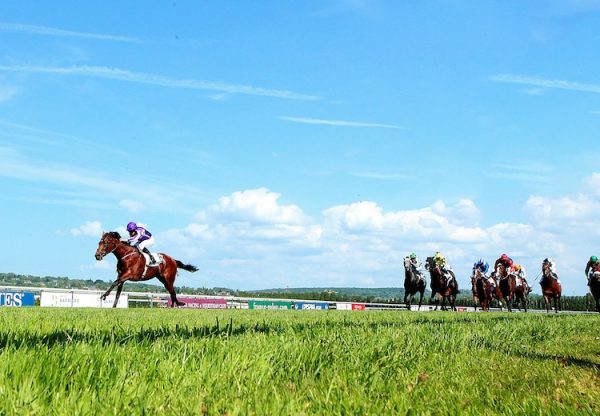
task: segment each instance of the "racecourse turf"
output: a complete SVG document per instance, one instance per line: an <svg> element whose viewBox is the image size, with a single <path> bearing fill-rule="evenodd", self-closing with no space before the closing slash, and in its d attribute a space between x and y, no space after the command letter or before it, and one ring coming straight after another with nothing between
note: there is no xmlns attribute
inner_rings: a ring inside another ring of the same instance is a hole
<svg viewBox="0 0 600 416"><path fill-rule="evenodd" d="M600 414L600 315L551 314L374 312L128 309L123 310L87 309L5 308L0 310L0 415L147 414L247 414L270 415L333 414L337 415L472 414Z"/></svg>

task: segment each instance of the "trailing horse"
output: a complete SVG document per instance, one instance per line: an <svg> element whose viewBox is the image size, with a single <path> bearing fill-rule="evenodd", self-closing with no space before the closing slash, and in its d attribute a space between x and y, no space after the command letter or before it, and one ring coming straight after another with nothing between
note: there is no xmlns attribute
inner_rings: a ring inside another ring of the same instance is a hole
<svg viewBox="0 0 600 416"><path fill-rule="evenodd" d="M476 270L474 275L471 277L473 296L475 304L475 310L477 310L477 303L479 302L481 309L485 311L489 311L490 304L494 297L495 293L492 289L492 287L488 280L484 278L484 277L480 270Z"/></svg>
<svg viewBox="0 0 600 416"><path fill-rule="evenodd" d="M100 261L108 254L113 253L117 259L117 278L102 296L103 301L116 286L117 288L116 296L113 307L116 307L125 281L142 281L149 280L156 277L160 281L161 281L171 296L172 305L183 306L185 303L178 301L174 289L174 283L177 273L178 268L191 272L195 272L199 269L192 265L183 263L163 253L158 254L163 259L158 265L149 267L144 257L137 248L131 246L122 241L119 233L115 232L104 232L100 240L95 255L96 260Z"/></svg>
<svg viewBox="0 0 600 416"><path fill-rule="evenodd" d="M516 280L515 275L511 273L509 274L503 264L499 264L496 271L496 275L498 278L498 285L496 293L499 295L499 301L506 306L509 312L512 312L512 305L516 284Z"/></svg>
<svg viewBox="0 0 600 416"><path fill-rule="evenodd" d="M544 297L547 313L552 309L551 301L554 300L554 307L556 314L561 308L561 303L562 287L557 275L551 272L548 266L544 266L542 272L542 278L540 282L543 297Z"/></svg>
<svg viewBox="0 0 600 416"><path fill-rule="evenodd" d="M422 304L423 297L426 286L426 281L424 275L417 270L408 257L404 261L405 274L404 285L405 293L404 302L407 306L409 311L411 310L411 306L414 296L418 292L420 294L418 309L419 311Z"/></svg>
<svg viewBox="0 0 600 416"><path fill-rule="evenodd" d="M592 273L590 279L590 291L595 301L595 308L597 312L600 312L600 264L595 264L592 269Z"/></svg>
<svg viewBox="0 0 600 416"><path fill-rule="evenodd" d="M514 293L514 302L520 310L521 305L526 313L528 309L529 299L529 294L532 289L528 284L525 278L521 278L521 284L517 284Z"/></svg>
<svg viewBox="0 0 600 416"><path fill-rule="evenodd" d="M431 290L431 296L430 301L434 301L435 297L435 311L438 308L440 297L442 298L441 310L447 310L446 305L446 301L448 300L452 310L456 311L455 303L457 294L459 293L458 285L454 272L448 269L448 273L452 276L450 278L442 273L439 266L434 261L433 257L427 257L425 268L429 271L431 278L430 284Z"/></svg>

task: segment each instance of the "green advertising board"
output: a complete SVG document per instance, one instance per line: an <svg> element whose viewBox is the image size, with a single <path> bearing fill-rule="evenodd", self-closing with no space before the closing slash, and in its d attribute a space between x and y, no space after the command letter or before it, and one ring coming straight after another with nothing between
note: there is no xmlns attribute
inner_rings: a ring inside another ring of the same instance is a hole
<svg viewBox="0 0 600 416"><path fill-rule="evenodd" d="M292 309L292 302L288 301L283 301L253 300L249 300L248 305L249 309Z"/></svg>

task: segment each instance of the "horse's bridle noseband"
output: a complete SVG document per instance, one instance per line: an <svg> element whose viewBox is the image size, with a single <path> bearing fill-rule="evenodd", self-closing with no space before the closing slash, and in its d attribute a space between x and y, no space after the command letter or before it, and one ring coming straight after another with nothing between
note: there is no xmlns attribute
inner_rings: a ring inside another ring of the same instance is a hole
<svg viewBox="0 0 600 416"><path fill-rule="evenodd" d="M107 255L113 252L117 248L117 244L115 244L113 249L109 251L106 251L106 248L107 242L104 237L100 242L103 243L104 248L102 252L100 254L100 259L102 259Z"/></svg>

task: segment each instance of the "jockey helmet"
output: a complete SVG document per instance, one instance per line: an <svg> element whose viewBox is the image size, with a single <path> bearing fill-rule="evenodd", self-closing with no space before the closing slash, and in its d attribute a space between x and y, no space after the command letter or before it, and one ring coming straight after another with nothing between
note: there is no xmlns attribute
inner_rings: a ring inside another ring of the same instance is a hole
<svg viewBox="0 0 600 416"><path fill-rule="evenodd" d="M522 267L520 267L522 266L518 264L514 266L514 270L518 272L519 271L520 271Z"/></svg>
<svg viewBox="0 0 600 416"><path fill-rule="evenodd" d="M552 259L550 258L548 258L546 259L548 264L552 264L554 263Z"/></svg>
<svg viewBox="0 0 600 416"><path fill-rule="evenodd" d="M590 258L590 262L595 263L599 262L598 261L598 257L596 256L591 256Z"/></svg>
<svg viewBox="0 0 600 416"><path fill-rule="evenodd" d="M129 222L126 227L128 232L132 232L136 230L138 228L136 223L134 222Z"/></svg>
<svg viewBox="0 0 600 416"><path fill-rule="evenodd" d="M551 262L552 261L548 258L545 258L543 261L544 264L547 264Z"/></svg>
<svg viewBox="0 0 600 416"><path fill-rule="evenodd" d="M414 252L412 252L409 256L410 259L416 259L417 257L416 253Z"/></svg>
<svg viewBox="0 0 600 416"><path fill-rule="evenodd" d="M508 259L508 255L506 254L502 254L500 258L502 260L506 260Z"/></svg>

